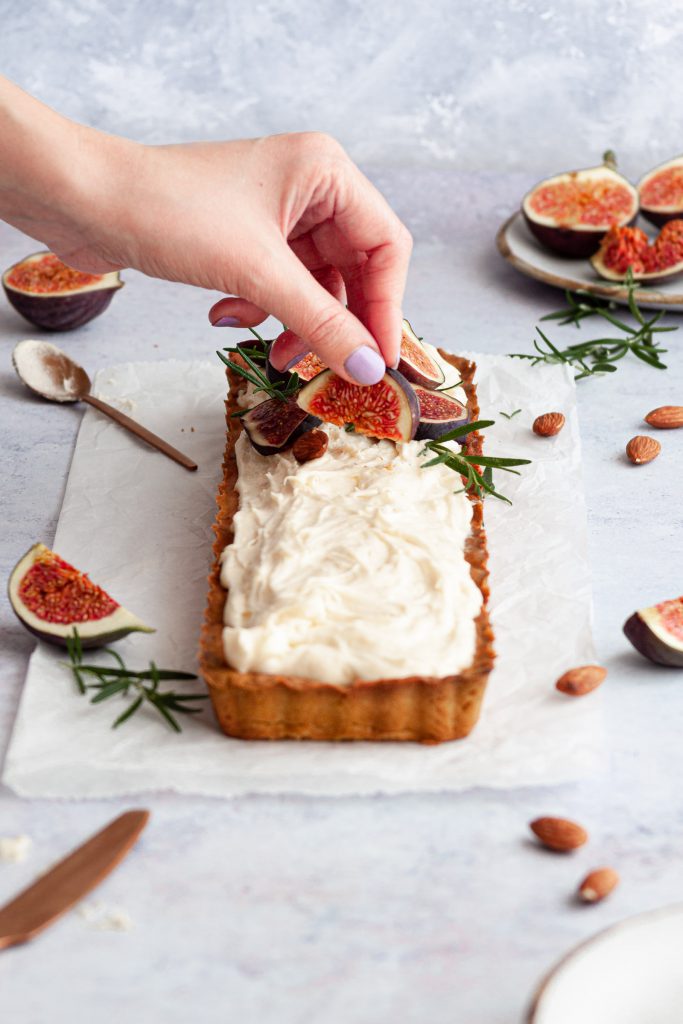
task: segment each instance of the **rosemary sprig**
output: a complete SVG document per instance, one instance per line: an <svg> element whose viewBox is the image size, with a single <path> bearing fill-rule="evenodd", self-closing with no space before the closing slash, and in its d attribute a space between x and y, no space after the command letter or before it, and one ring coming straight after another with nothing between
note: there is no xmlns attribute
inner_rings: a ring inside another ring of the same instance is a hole
<svg viewBox="0 0 683 1024"><path fill-rule="evenodd" d="M533 366L542 363L564 363L577 370L576 381L596 374L616 372L616 363L630 353L653 368L666 369L666 364L659 358L668 350L657 344L655 335L677 330L679 326L658 326L665 312L661 310L648 319L636 302L635 295L638 285L629 267L623 285L628 291L628 309L635 322L633 327L615 314L616 304L612 301L599 298L582 291L565 291L566 306L541 318L542 322L556 320L559 326L571 324L578 328L584 319L597 316L619 330L622 335L600 337L558 348L539 327L535 328L539 336L533 342L535 353L512 353L510 357L530 360Z"/></svg>
<svg viewBox="0 0 683 1024"><path fill-rule="evenodd" d="M510 414L503 412L505 411L500 411L500 415L501 415L508 420L510 420L523 411L521 408L515 410Z"/></svg>
<svg viewBox="0 0 683 1024"><path fill-rule="evenodd" d="M109 648L103 650L114 658L117 666L100 666L83 664L82 641L75 628L73 635L66 638L66 644L70 661L67 665L73 673L79 692L84 695L90 690L97 691L89 703L97 704L117 695L125 697L133 696L133 700L111 725L116 728L132 717L144 703L150 704L175 732L182 732L181 727L174 714L197 714L202 708L188 707L189 702L208 699L206 694L180 694L173 690L159 690L159 683L168 680L188 680L197 678L195 674L172 670L158 669L154 662L150 662L149 669L140 671L129 670L117 652ZM93 683L86 682L86 677L94 677L98 681Z"/></svg>
<svg viewBox="0 0 683 1024"><path fill-rule="evenodd" d="M470 490L482 499L487 493L509 504L511 500L496 490L493 481L493 470L497 469L518 475L518 471L512 467L528 464L532 460L478 455L465 455L448 447L446 442L458 439L478 429L482 429L493 425L494 421L483 420L463 425L441 435L437 439L427 441L421 455L431 453L435 456L420 467L425 468L435 465L443 465L461 475L464 486L454 493ZM483 473L479 470L484 467Z"/></svg>
<svg viewBox="0 0 683 1024"><path fill-rule="evenodd" d="M251 348L234 346L225 348L216 353L223 363L236 373L250 382L254 387L255 392L262 392L273 398L283 401L289 401L300 387L299 374L291 373L286 381L271 381L263 368L265 364L264 350L255 346ZM226 357L223 352L240 355L246 364L247 368ZM252 329L258 340L265 345L264 340ZM237 415L244 415L247 410L241 410Z"/></svg>

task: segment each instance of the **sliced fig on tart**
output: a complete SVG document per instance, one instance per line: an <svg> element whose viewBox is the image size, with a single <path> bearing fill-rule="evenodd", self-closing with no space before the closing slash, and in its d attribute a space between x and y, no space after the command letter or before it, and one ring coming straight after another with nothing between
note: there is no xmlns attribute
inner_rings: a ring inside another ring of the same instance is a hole
<svg viewBox="0 0 683 1024"><path fill-rule="evenodd" d="M598 251L591 259L592 266L601 277L608 280L621 281L629 270L636 281L655 282L683 273L683 219L667 221L652 243L645 232L638 228L630 227L613 227L605 236Z"/></svg>
<svg viewBox="0 0 683 1024"><path fill-rule="evenodd" d="M252 407L241 419L245 431L252 445L260 454L268 456L288 449L304 433L319 425L320 419L308 414L293 400L284 401L278 398L270 398Z"/></svg>
<svg viewBox="0 0 683 1024"><path fill-rule="evenodd" d="M9 599L15 613L26 628L41 639L62 646L78 631L83 648L102 647L135 631L155 632L134 615L121 606L85 574L66 562L41 543L36 543L18 562L11 574L8 587Z"/></svg>
<svg viewBox="0 0 683 1024"><path fill-rule="evenodd" d="M62 262L54 253L43 251L31 255L10 267L2 276L2 284L9 302L26 320L35 325L53 331L61 331L73 329L83 325L101 314L108 306L113 296L123 285L118 272L103 274L92 274L74 270Z"/></svg>
<svg viewBox="0 0 683 1024"><path fill-rule="evenodd" d="M628 619L623 628L625 635L637 651L654 663L672 667L683 668L683 597L678 597L637 611Z"/></svg>
<svg viewBox="0 0 683 1024"><path fill-rule="evenodd" d="M639 209L638 193L635 187L617 171L614 155L608 151L601 166L559 174L541 181L528 192L522 203L522 213L531 232L547 248L569 257L587 257L596 252L604 235L611 227L626 225L635 221Z"/></svg>
<svg viewBox="0 0 683 1024"><path fill-rule="evenodd" d="M292 373L296 373L301 381L307 382L327 367L326 365L314 352L310 351L301 355L300 359L287 370L277 370L268 358L266 372L269 379L274 382L286 382L290 377ZM299 337L293 332L286 329L275 341L282 341Z"/></svg>
<svg viewBox="0 0 683 1024"><path fill-rule="evenodd" d="M683 154L655 167L641 178L637 186L640 203L640 211L645 218L658 227L671 220L683 217Z"/></svg>
<svg viewBox="0 0 683 1024"><path fill-rule="evenodd" d="M446 392L429 389L416 385L412 385L418 400L420 412L420 420L415 436L415 440L436 439L445 433L467 423L469 419L467 407L461 402ZM464 436L461 441L462 444L468 439Z"/></svg>
<svg viewBox="0 0 683 1024"><path fill-rule="evenodd" d="M445 381L445 375L441 367L428 353L420 338L416 335L408 321L404 319L403 324L398 370L410 383L419 385L425 388L437 388Z"/></svg>
<svg viewBox="0 0 683 1024"><path fill-rule="evenodd" d="M419 405L417 397L411 385L399 371L387 370L380 381L373 385L363 386L350 383L328 369L320 373L304 386L295 399L302 409L324 421L340 426L351 425L357 433L377 438L405 442L414 438L419 422Z"/></svg>

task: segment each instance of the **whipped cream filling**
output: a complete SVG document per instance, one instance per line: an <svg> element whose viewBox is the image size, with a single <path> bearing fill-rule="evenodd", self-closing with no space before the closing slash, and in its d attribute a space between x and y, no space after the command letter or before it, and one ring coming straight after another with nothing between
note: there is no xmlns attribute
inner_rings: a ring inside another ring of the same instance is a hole
<svg viewBox="0 0 683 1024"><path fill-rule="evenodd" d="M472 506L464 493L454 493L460 486L459 476L439 465L423 469L422 441L401 444L373 440L323 423L330 443L323 457L299 466L291 452L265 457L255 451L243 432L237 442L239 509L234 518L234 540L221 555L221 583L228 591L224 615L223 645L226 661L237 670L300 676L342 686L360 680L456 674L473 662L476 640L475 620L483 602L464 556L464 545L470 529ZM445 371L447 385L457 384L457 372L430 346L426 346ZM465 402L464 390L453 387L452 395ZM247 391L242 403L253 405L256 398Z"/></svg>

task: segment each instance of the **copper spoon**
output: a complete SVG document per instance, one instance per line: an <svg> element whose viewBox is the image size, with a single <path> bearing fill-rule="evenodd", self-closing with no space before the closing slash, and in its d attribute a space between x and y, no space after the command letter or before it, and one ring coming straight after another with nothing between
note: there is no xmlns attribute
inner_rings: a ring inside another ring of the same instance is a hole
<svg viewBox="0 0 683 1024"><path fill-rule="evenodd" d="M12 358L14 367L19 377L28 388L47 400L59 402L72 402L83 401L94 407L173 460L189 470L197 470L195 462L155 434L123 413L91 394L91 382L86 371L55 345L45 341L25 340L16 344Z"/></svg>

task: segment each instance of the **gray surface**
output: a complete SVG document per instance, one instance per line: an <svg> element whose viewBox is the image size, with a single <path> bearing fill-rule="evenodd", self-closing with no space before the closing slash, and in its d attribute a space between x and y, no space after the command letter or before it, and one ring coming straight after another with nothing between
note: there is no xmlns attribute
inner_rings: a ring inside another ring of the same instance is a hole
<svg viewBox="0 0 683 1024"><path fill-rule="evenodd" d="M139 847L96 897L126 908L136 925L127 935L91 930L81 917L72 914L34 944L0 954L0 1014L27 1024L116 1024L123 1014L146 1024L236 1020L261 1024L423 1024L514 1024L541 972L573 943L629 914L681 899L683 677L672 671L656 670L630 651L619 629L634 607L679 594L683 540L681 474L683 431L663 435L664 454L649 467L631 468L622 455L624 442L642 428L641 416L655 405L682 401L683 362L675 350L667 374L623 362L614 377L581 383L579 398L595 587L597 646L611 674L605 688L607 763L602 775L582 785L501 793L476 791L460 796L343 800L253 798L227 801L156 796L144 801L154 817ZM498 222L513 208L528 177L403 171L373 175L413 230L417 241L406 305L406 313L427 337L450 346L500 352L528 348L537 317L555 307L560 295L518 275L497 256L492 241ZM37 334L0 303L2 421L0 575L5 578L17 557L37 539L51 542L80 410L48 406L25 395L8 366L13 343ZM131 272L106 315L76 333L55 338L89 369L125 359L205 356L214 350L218 332L205 321L212 297L193 289L146 280ZM63 852L129 803L21 801L5 790L0 799L0 834L27 833L34 839L34 854L22 865L0 865L0 899L7 897ZM591 830L591 844L571 858L545 854L527 840L526 822L542 813L572 814ZM31 641L2 605L3 657L0 716L3 739L9 734ZM587 868L610 863L622 873L623 885L603 907L579 908L569 898ZM0 225L0 249L7 264L34 248L25 238Z"/></svg>
<svg viewBox="0 0 683 1024"><path fill-rule="evenodd" d="M541 174L594 162L609 145L617 150L626 173L636 176L681 149L683 107L667 100L680 78L681 20L678 0L613 0L560 3L555 0L436 0L422 5L410 0L260 0L254 3L219 0L116 0L27 0L22 4L1 4L0 66L7 75L74 118L147 141L248 136L318 127L337 135L356 159L376 163L541 169Z"/></svg>

